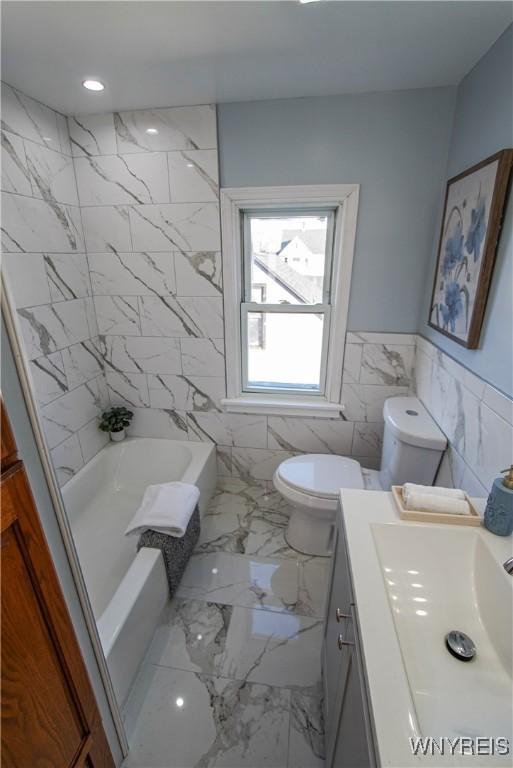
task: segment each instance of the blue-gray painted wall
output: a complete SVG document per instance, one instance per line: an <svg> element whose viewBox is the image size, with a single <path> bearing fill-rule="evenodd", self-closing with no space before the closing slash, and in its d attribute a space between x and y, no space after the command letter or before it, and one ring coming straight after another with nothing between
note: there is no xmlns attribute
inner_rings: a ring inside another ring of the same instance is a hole
<svg viewBox="0 0 513 768"><path fill-rule="evenodd" d="M446 177L450 178L501 149L513 146L513 26L511 26L463 80L458 87L456 106ZM513 196L511 193L506 212L478 350L467 350L428 327L427 322L438 242L434 245L432 258L426 277L426 293L419 324L420 332L471 370L508 395L513 395Z"/></svg>
<svg viewBox="0 0 513 768"><path fill-rule="evenodd" d="M358 228L348 320L349 330L416 332L418 327L419 309L424 299L426 270L430 257L443 180L445 175L455 96L454 88L431 88L419 90L224 104L218 105L218 119L221 184L225 187L338 183L357 183L361 184Z"/></svg>

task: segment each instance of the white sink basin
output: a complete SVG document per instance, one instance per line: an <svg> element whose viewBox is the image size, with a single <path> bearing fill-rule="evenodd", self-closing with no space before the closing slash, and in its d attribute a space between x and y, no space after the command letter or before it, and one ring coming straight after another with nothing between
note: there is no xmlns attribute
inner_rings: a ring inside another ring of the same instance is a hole
<svg viewBox="0 0 513 768"><path fill-rule="evenodd" d="M371 528L390 603L397 635L420 729L424 736L508 737L511 741L513 714L512 686L513 682L513 579L492 554L479 530L462 527L371 523ZM477 650L477 656L470 662L462 662L451 655L445 645L444 636L452 629L463 631L472 638Z"/></svg>

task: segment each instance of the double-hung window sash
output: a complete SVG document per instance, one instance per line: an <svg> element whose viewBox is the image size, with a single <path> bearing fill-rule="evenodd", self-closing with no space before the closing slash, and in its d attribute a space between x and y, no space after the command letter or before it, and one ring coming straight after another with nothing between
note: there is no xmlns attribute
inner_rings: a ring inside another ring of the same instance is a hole
<svg viewBox="0 0 513 768"><path fill-rule="evenodd" d="M249 210L242 212L243 276L241 311L241 357L242 391L250 393L304 394L324 396L326 391L326 375L332 304L332 271L335 210L308 207L299 209ZM285 241L276 253L276 246L262 249L262 239L266 232L280 232L286 228L294 235L292 243ZM308 234L316 241L314 253L308 251ZM261 286L264 279L267 287L264 291ZM260 345L253 340L262 339Z"/></svg>

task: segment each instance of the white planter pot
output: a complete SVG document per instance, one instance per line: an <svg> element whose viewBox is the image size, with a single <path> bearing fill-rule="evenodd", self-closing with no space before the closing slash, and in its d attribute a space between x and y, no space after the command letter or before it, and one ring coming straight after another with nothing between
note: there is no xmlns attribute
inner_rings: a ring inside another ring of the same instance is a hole
<svg viewBox="0 0 513 768"><path fill-rule="evenodd" d="M119 442L124 440L126 436L125 428L120 431L114 432L110 432L110 437L113 442Z"/></svg>

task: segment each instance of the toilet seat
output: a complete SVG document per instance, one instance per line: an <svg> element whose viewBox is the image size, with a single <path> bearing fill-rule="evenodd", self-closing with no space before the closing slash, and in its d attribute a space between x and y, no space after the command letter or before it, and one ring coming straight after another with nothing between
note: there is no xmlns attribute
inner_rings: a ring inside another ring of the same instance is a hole
<svg viewBox="0 0 513 768"><path fill-rule="evenodd" d="M276 471L275 477L289 492L336 502L340 488L350 488L363 489L364 485L360 465L357 461L344 457L328 454L309 454L291 458L282 462Z"/></svg>
<svg viewBox="0 0 513 768"><path fill-rule="evenodd" d="M281 463L275 472L273 480L275 487L285 499L293 505L285 536L287 542L293 549L306 554L318 556L329 556L332 551L335 533L336 512L338 507L338 497L340 488L349 488L364 489L364 483L360 464L355 460L330 454L307 454L288 459Z"/></svg>

